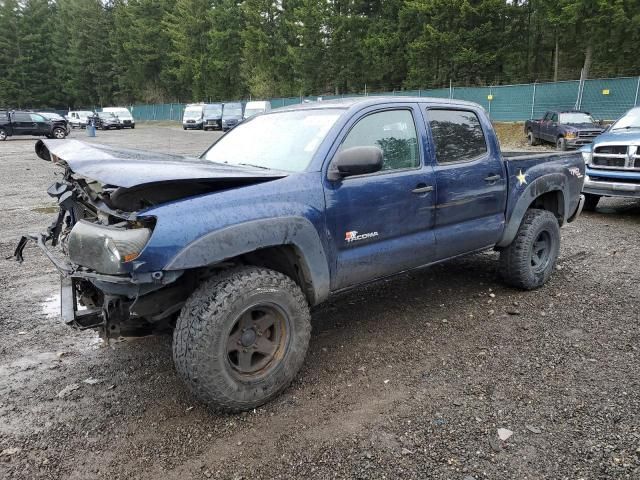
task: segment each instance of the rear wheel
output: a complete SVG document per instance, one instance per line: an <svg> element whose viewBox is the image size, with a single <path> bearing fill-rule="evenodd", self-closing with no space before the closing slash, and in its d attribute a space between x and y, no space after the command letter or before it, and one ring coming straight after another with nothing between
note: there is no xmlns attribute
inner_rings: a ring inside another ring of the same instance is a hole
<svg viewBox="0 0 640 480"><path fill-rule="evenodd" d="M0 128L0 141L5 141L7 137L7 133L5 129L4 128Z"/></svg>
<svg viewBox="0 0 640 480"><path fill-rule="evenodd" d="M527 290L538 288L548 280L553 271L558 256L560 244L560 234L558 222L554 214L545 210L531 209L526 212L515 238L511 244L500 252L500 269L502 278L511 286Z"/></svg>
<svg viewBox="0 0 640 480"><path fill-rule="evenodd" d="M204 283L191 296L183 308L174 331L173 353L176 370L196 397L216 410L237 411L252 409L274 398L290 383L303 363L310 337L310 317L308 304L298 285L290 278L278 272L264 268L245 266L224 272Z"/></svg>
<svg viewBox="0 0 640 480"><path fill-rule="evenodd" d="M591 212L595 211L601 197L600 195L588 194L583 194L585 195L585 199L584 203L583 210Z"/></svg>

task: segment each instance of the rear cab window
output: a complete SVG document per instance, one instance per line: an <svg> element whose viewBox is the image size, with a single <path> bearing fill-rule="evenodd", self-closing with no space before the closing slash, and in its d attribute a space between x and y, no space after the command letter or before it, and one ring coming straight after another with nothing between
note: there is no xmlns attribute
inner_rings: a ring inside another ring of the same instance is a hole
<svg viewBox="0 0 640 480"><path fill-rule="evenodd" d="M445 109L428 109L426 113L435 150L437 164L445 164L471 161L483 156L488 152L487 143L481 123L476 113L469 110Z"/></svg>

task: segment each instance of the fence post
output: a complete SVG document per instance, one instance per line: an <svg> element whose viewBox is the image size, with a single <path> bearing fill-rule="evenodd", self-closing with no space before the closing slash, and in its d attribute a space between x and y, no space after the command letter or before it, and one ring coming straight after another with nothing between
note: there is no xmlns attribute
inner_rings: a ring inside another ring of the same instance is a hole
<svg viewBox="0 0 640 480"><path fill-rule="evenodd" d="M636 90L634 103L634 107L637 105L639 92L640 90L640 76L639 76Z"/></svg>
<svg viewBox="0 0 640 480"><path fill-rule="evenodd" d="M530 119L533 119L534 117L534 113L536 94L536 82L534 82L533 86L532 105L531 110L531 114Z"/></svg>

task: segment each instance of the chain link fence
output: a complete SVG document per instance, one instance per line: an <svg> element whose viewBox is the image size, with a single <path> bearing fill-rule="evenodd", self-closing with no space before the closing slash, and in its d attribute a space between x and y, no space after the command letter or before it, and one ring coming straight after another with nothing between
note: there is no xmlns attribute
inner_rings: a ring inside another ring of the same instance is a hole
<svg viewBox="0 0 640 480"><path fill-rule="evenodd" d="M301 103L306 101L327 100L366 96L410 96L466 100L481 104L494 121L522 121L535 118L541 118L547 110L566 110L576 108L588 111L600 120L615 120L630 108L639 105L640 77L625 77L621 78L598 79L586 80L581 89L580 80L543 83L478 87L457 87L421 90L408 90L383 92L305 97L285 97L269 99L273 108L277 108ZM128 106L136 119L142 121L181 121L185 103L133 105Z"/></svg>

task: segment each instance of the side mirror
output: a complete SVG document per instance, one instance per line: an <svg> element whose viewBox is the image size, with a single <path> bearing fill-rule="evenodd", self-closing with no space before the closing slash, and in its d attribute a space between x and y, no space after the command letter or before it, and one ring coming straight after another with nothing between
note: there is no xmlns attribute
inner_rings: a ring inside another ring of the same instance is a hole
<svg viewBox="0 0 640 480"><path fill-rule="evenodd" d="M373 173L381 170L383 165L383 152L380 148L371 146L362 146L358 147L354 147L343 150L337 153L333 160L328 173L328 179L332 181L336 181L349 176Z"/></svg>

